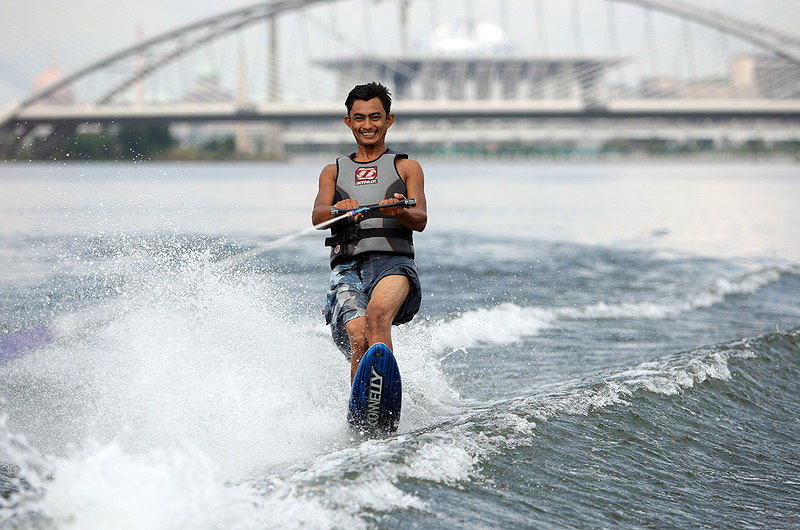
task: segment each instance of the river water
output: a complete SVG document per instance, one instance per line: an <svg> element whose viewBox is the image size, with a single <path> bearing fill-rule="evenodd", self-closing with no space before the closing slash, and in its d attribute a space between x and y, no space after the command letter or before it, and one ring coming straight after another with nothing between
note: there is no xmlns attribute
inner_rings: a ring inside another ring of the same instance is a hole
<svg viewBox="0 0 800 530"><path fill-rule="evenodd" d="M323 232L309 234L224 270L219 261L307 227L322 161L284 163L3 164L0 172L0 528L144 529L674 527L795 527L800 525L800 403L800 168L797 164L459 161L424 161L430 225L415 239L425 299L414 322L394 329L396 354L405 386L400 432L385 439L354 440L345 423L349 367L330 339L322 314L328 271Z"/></svg>

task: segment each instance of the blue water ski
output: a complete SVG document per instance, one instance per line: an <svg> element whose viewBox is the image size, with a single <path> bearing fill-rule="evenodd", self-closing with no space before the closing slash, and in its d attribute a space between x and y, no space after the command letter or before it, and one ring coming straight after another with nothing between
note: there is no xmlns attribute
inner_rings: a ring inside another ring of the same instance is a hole
<svg viewBox="0 0 800 530"><path fill-rule="evenodd" d="M398 366L391 350L384 343L376 343L366 352L359 365L353 383L349 402L348 421L353 426L369 433L388 432L395 432L399 426L402 398L402 384Z"/></svg>

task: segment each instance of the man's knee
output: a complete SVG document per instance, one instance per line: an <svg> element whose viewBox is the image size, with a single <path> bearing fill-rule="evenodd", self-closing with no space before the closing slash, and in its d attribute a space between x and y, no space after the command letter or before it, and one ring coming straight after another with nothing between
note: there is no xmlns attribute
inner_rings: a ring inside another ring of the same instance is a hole
<svg viewBox="0 0 800 530"><path fill-rule="evenodd" d="M367 327L373 329L390 327L395 314L391 309L380 304L374 304L370 303L367 308L366 323Z"/></svg>
<svg viewBox="0 0 800 530"><path fill-rule="evenodd" d="M409 293L411 286L411 282L409 278L403 275L390 275L382 279L373 291L371 298L366 308L367 328L382 327L390 327L403 302Z"/></svg>
<svg viewBox="0 0 800 530"><path fill-rule="evenodd" d="M345 324L345 329L352 347L358 347L358 345L366 340L366 335L367 319L364 317L357 317L359 318L352 319Z"/></svg>

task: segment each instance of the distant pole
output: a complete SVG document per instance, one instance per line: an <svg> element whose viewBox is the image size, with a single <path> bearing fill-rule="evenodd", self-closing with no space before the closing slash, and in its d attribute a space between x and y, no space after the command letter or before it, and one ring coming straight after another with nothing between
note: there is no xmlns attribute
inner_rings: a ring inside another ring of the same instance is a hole
<svg viewBox="0 0 800 530"><path fill-rule="evenodd" d="M240 108L244 107L246 100L246 75L245 46L243 41L240 36L237 48L237 93L236 102L238 107Z"/></svg>
<svg viewBox="0 0 800 530"><path fill-rule="evenodd" d="M245 50L244 43L240 37L238 45L237 70L237 91L236 104L239 109L245 108L246 100L246 79ZM250 152L248 142L246 124L242 121L237 121L236 125L235 146L237 152L242 153Z"/></svg>
<svg viewBox="0 0 800 530"><path fill-rule="evenodd" d="M267 100L271 103L277 103L280 99L280 85L278 32L277 17L274 15L268 18L269 25L268 46L268 52L267 93Z"/></svg>
<svg viewBox="0 0 800 530"><path fill-rule="evenodd" d="M430 9L430 17L432 33L439 27L439 13L437 0L431 0L429 5Z"/></svg>
<svg viewBox="0 0 800 530"><path fill-rule="evenodd" d="M275 104L279 103L281 99L278 26L277 15L273 15L268 18L267 55L267 103ZM280 122L272 122L266 123L265 134L265 153L272 157L281 158L285 155L285 148L282 135L283 128Z"/></svg>
<svg viewBox="0 0 800 530"><path fill-rule="evenodd" d="M507 0L502 0L499 5L501 13L501 19L502 29L506 36L510 39L513 33L509 16L509 9ZM504 53L509 50L505 48ZM507 42L503 45L505 46L509 43Z"/></svg>
<svg viewBox="0 0 800 530"><path fill-rule="evenodd" d="M609 39L610 49L613 56L619 57L621 53L621 48L620 44L614 0L609 0L607 3L607 18Z"/></svg>
<svg viewBox="0 0 800 530"><path fill-rule="evenodd" d="M651 67L653 71L652 76L656 78L659 74L660 67L653 22L652 17L652 11L649 6L644 9L645 21L645 31L647 35L648 48L651 61Z"/></svg>
<svg viewBox="0 0 800 530"><path fill-rule="evenodd" d="M682 16L682 30L687 63L687 78L692 79L696 78L696 72L694 51L691 31L688 19Z"/></svg>
<svg viewBox="0 0 800 530"><path fill-rule="evenodd" d="M400 28L400 41L401 55L406 56L409 50L409 38L408 15L410 0L401 0L399 4L400 14L399 12Z"/></svg>
<svg viewBox="0 0 800 530"><path fill-rule="evenodd" d="M135 84L134 95L135 104L140 106L144 104L144 83L140 80ZM135 34L136 44L141 44L144 40L144 29L143 24L140 20L136 25ZM144 69L145 60L143 55L140 50L136 55L135 61L137 73Z"/></svg>
<svg viewBox="0 0 800 530"><path fill-rule="evenodd" d="M719 30L721 53L721 63L727 63L727 66L724 75L728 80L727 87L727 94L728 98L734 97L734 84L732 66L729 62L730 52L729 44L727 34Z"/></svg>
<svg viewBox="0 0 800 530"><path fill-rule="evenodd" d="M473 4L471 0L465 0L465 12L467 19L473 28L476 22L475 19L475 15L473 7Z"/></svg>
<svg viewBox="0 0 800 530"><path fill-rule="evenodd" d="M536 6L536 13L537 31L539 38L540 53L544 58L548 53L545 18L544 8L542 0L538 0Z"/></svg>
<svg viewBox="0 0 800 530"><path fill-rule="evenodd" d="M607 3L607 19L609 39L610 53L614 59L619 59L621 55L621 48L614 0L609 0ZM615 68L615 76L618 82L622 83L623 77L619 68Z"/></svg>
<svg viewBox="0 0 800 530"><path fill-rule="evenodd" d="M576 50L576 55L580 56L584 54L584 49L580 21L579 0L572 0L571 5L571 9L573 33L573 37Z"/></svg>

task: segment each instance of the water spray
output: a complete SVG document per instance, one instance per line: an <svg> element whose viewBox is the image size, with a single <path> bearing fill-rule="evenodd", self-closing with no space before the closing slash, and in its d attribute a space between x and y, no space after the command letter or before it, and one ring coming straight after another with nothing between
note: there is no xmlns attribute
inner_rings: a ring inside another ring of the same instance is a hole
<svg viewBox="0 0 800 530"><path fill-rule="evenodd" d="M220 260L215 265L223 271L227 271L239 264L266 251L283 246L288 242L314 231L325 228L341 220L371 211L400 206L404 208L416 207L416 199L410 198L387 204L374 204L361 206L353 209L331 208L333 218L313 226L271 241L261 243L249 250ZM0 364L38 347L51 343L66 333L56 322L39 324L39 325L0 337ZM90 318L85 314L80 314L81 325L75 326L68 314L60 319L69 321L69 333L75 333L96 328L100 322L95 318Z"/></svg>

